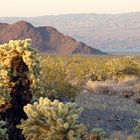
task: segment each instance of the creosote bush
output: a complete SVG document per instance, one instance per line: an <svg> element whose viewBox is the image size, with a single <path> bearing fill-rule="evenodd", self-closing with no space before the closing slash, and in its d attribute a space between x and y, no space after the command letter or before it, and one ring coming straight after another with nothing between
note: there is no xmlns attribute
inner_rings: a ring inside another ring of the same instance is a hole
<svg viewBox="0 0 140 140"><path fill-rule="evenodd" d="M99 139L100 140L104 140L107 136L106 132L101 128L93 128L90 133L91 135L91 137L95 137Z"/></svg>
<svg viewBox="0 0 140 140"><path fill-rule="evenodd" d="M78 108L76 104L74 103L69 103L71 102L64 104L63 103L56 100L55 100L52 102L47 98L40 97L39 102L34 102L34 104L33 105L29 104L24 107L24 110L28 117L28 119L26 120L22 120L22 121L21 125L16 126L21 129L22 129L22 134L25 136L26 140L76 140L80 139L80 135L84 128L84 125L79 123L78 120L77 120L82 110L82 108Z"/></svg>
<svg viewBox="0 0 140 140"><path fill-rule="evenodd" d="M50 99L57 99L61 100L61 98L66 98L64 97L73 98L76 96L78 90L77 86L72 85L70 82L69 83L71 77L67 76L70 74L66 71L68 70L66 62L62 59L61 58L57 58L57 60L54 59L50 57L44 58L41 62L43 78L42 82L44 85L44 89L45 91L44 95L40 95L46 97L46 96Z"/></svg>
<svg viewBox="0 0 140 140"><path fill-rule="evenodd" d="M128 57L118 58L114 58L109 61L105 64L105 68L108 76L108 78L112 79L121 77L127 75L139 75L140 70L138 66L138 64L133 57L127 56Z"/></svg>

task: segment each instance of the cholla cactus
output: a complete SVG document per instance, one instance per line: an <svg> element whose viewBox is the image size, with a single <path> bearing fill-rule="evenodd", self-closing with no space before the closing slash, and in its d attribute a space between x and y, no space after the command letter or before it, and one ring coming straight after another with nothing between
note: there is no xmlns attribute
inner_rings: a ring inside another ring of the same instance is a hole
<svg viewBox="0 0 140 140"><path fill-rule="evenodd" d="M37 56L37 52L35 49L31 48L31 40L29 39L25 39L27 40L18 40L14 41L12 40L7 44L0 45L0 89L0 107L1 105L0 111L3 111L3 109L6 109L10 107L9 102L11 99L11 94L14 90L16 86L20 83L23 85L25 85L28 83L30 83L30 88L29 86L30 93L34 93L34 94L41 91L40 88L39 79L40 81L40 69L39 62Z"/></svg>
<svg viewBox="0 0 140 140"><path fill-rule="evenodd" d="M40 73L40 68L39 61L37 56L37 52L35 49L31 48L31 42L30 38L25 40L20 40L14 41L12 40L7 44L0 45L0 115L2 119L6 121L6 125L8 130L9 139L14 140L20 140L24 139L19 130L17 130L16 125L20 123L21 118L22 118L26 119L27 117L23 110L23 106L24 106L32 100L32 95L42 91L41 89L40 78L41 78Z"/></svg>
<svg viewBox="0 0 140 140"><path fill-rule="evenodd" d="M4 121L0 121L0 140L8 140L8 136L6 132L7 132L7 129L2 127L5 127L6 123Z"/></svg>
<svg viewBox="0 0 140 140"><path fill-rule="evenodd" d="M55 100L52 102L47 98L40 97L39 102L40 103L36 102L33 105L29 104L24 107L24 111L25 111L28 117L28 119L26 120L22 120L22 124L17 127L24 130L22 132L26 139L27 140L78 140L82 131L84 127L84 125L79 123L78 120L77 120L82 110L82 108L78 108L76 104L74 103L69 103L71 102L64 104L63 103L56 100Z"/></svg>

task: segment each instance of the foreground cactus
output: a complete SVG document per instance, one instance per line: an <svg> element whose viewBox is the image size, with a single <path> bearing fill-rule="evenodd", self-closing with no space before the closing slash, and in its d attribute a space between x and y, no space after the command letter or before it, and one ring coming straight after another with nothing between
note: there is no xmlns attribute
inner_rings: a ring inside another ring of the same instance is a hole
<svg viewBox="0 0 140 140"><path fill-rule="evenodd" d="M22 120L22 124L17 126L18 128L22 129L22 132L23 134L26 138L26 140L78 140L82 131L83 131L84 127L84 125L79 123L78 120L77 120L82 110L82 108L78 108L76 104L74 103L69 103L71 102L64 104L63 103L56 100L55 100L52 102L47 98L40 97L39 102L40 103L36 102L33 105L29 104L24 107L24 111L25 111L28 117L28 119L26 120Z"/></svg>
<svg viewBox="0 0 140 140"><path fill-rule="evenodd" d="M16 126L20 122L21 118L22 118L26 119L27 117L23 110L23 106L24 106L32 100L32 95L37 93L41 91L40 88L41 88L40 83L40 69L39 62L37 58L37 52L35 49L31 48L31 42L30 38L25 40L20 40L14 41L12 40L7 44L0 45L0 117L4 120L6 121L6 125L8 130L9 139L12 140L20 140L24 139L22 135L20 134L20 130L17 129Z"/></svg>
<svg viewBox="0 0 140 140"><path fill-rule="evenodd" d="M29 39L25 39L27 40L20 40L12 41L14 40L9 41L9 44L6 44L0 45L0 89L0 104L1 106L0 111L5 108L2 108L2 105L3 106L11 100L12 93L16 86L20 83L23 85L25 85L30 82L30 92L35 94L35 92L39 92L39 87L40 87L39 83L40 77L40 70L39 61L38 61L36 56L37 52L35 49L31 48L31 40Z"/></svg>

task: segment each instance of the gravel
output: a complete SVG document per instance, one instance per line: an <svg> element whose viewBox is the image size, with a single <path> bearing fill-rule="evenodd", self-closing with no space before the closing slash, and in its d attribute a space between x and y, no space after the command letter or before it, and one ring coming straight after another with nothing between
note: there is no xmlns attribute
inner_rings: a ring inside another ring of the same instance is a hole
<svg viewBox="0 0 140 140"><path fill-rule="evenodd" d="M78 105L83 107L85 109L84 110L81 115L80 120L82 122L87 125L91 129L96 127L97 128L103 128L107 133L111 133L114 131L121 131L129 134L132 133L134 127L136 126L138 119L140 119L140 104L138 104L132 99L126 98L120 95L111 95L95 94L90 92L86 90L84 90L76 97L75 101Z"/></svg>

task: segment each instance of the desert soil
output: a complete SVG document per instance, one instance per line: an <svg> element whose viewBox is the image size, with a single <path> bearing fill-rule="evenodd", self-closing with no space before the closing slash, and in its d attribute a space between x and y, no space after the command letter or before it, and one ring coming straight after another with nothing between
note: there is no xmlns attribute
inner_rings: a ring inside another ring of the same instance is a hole
<svg viewBox="0 0 140 140"><path fill-rule="evenodd" d="M133 99L129 99L124 97L120 95L111 95L95 94L86 90L83 90L76 98L75 100L78 105L83 107L85 109L84 110L81 115L80 120L82 122L87 125L91 129L95 127L98 128L103 128L107 133L111 133L117 131L121 131L130 135L137 123L137 120L140 119L140 104L136 103Z"/></svg>

